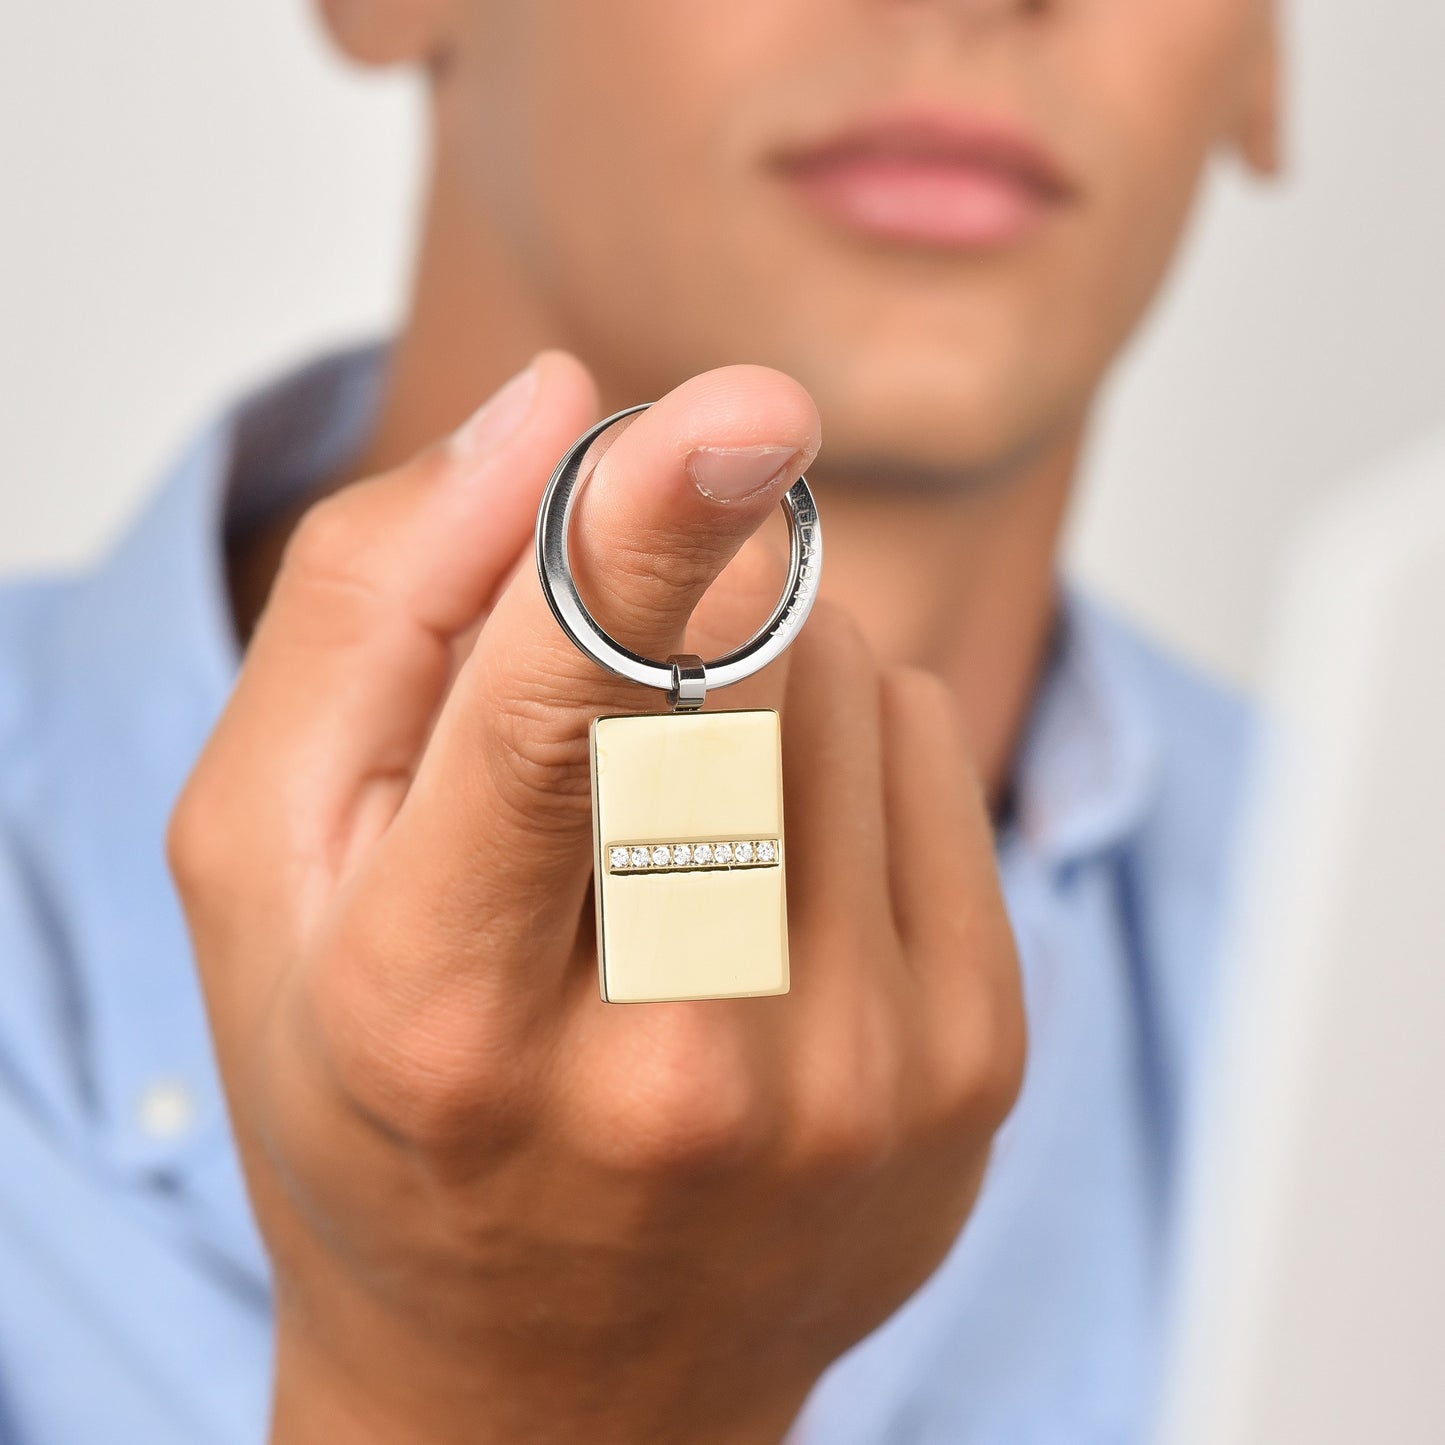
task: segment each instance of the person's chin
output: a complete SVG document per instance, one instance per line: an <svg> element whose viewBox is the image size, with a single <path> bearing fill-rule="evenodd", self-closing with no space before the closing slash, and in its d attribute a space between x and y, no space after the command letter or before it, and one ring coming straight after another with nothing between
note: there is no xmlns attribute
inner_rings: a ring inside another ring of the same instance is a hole
<svg viewBox="0 0 1445 1445"><path fill-rule="evenodd" d="M868 425L866 419L853 417L843 422L836 413L831 423L828 409L822 409L824 446L814 469L823 484L860 490L877 490L893 495L913 493L928 495L969 490L981 482L996 480L1010 470L1004 462L1015 450L1010 440L982 427L971 430L954 423L944 427L935 416L931 430L922 425L907 431L890 422Z"/></svg>
<svg viewBox="0 0 1445 1445"><path fill-rule="evenodd" d="M923 467L953 467L969 464L1007 441L996 421L1001 408L971 387L928 368L911 368L904 362L892 367L875 356L868 364L846 369L830 364L792 371L812 394L822 417L825 455L829 462L842 455L884 455L912 461ZM866 355L866 343L859 342L853 356Z"/></svg>

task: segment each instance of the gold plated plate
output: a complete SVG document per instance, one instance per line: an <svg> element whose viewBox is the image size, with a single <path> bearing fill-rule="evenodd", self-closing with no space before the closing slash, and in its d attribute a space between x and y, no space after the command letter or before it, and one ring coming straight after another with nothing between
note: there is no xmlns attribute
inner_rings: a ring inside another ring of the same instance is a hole
<svg viewBox="0 0 1445 1445"><path fill-rule="evenodd" d="M602 997L614 1003L784 994L789 988L779 718L772 709L597 718L591 726L591 742L598 956Z"/></svg>

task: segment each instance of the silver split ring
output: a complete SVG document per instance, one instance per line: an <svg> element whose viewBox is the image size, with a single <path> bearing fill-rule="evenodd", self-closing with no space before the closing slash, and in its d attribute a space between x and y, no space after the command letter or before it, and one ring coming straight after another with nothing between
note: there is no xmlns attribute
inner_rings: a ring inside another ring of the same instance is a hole
<svg viewBox="0 0 1445 1445"><path fill-rule="evenodd" d="M577 647L613 675L664 691L674 711L694 711L702 706L708 690L740 682L769 664L789 645L817 598L822 560L822 537L814 499L805 477L799 476L781 499L791 535L789 573L782 597L765 623L742 645L708 662L691 655L676 655L663 662L648 658L621 645L602 628L583 602L573 577L567 538L583 475L582 468L591 447L610 427L652 405L644 403L624 409L596 424L574 443L555 468L541 502L536 527L536 557L543 593L559 625Z"/></svg>

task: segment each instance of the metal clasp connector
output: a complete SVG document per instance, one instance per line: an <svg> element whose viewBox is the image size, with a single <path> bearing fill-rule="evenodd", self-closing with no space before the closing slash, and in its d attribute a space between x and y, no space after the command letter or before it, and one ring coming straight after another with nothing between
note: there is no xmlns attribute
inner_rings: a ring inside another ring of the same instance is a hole
<svg viewBox="0 0 1445 1445"><path fill-rule="evenodd" d="M694 654L673 654L668 659L672 680L667 695L670 710L674 712L697 712L704 706L707 688L706 668L702 658Z"/></svg>

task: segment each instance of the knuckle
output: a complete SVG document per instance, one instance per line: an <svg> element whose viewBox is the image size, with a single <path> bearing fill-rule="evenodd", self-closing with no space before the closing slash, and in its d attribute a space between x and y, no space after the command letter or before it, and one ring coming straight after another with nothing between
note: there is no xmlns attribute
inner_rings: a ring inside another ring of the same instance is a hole
<svg viewBox="0 0 1445 1445"><path fill-rule="evenodd" d="M1015 991L986 986L974 990L975 997L967 1012L968 1026L962 1037L955 1037L944 1066L945 1081L944 1092L946 1113L969 1126L991 1132L1004 1122L1016 1102L1024 1082L1027 1058L1027 1032L1023 1006Z"/></svg>
<svg viewBox="0 0 1445 1445"><path fill-rule="evenodd" d="M950 723L956 711L956 703L950 688L940 675L920 667L900 665L888 669L881 678L884 705L891 710L906 715L918 716L935 723Z"/></svg>
<svg viewBox="0 0 1445 1445"><path fill-rule="evenodd" d="M1012 1110L1022 1091L1026 1075L1028 1055L1028 1038L1026 1017L1021 997L1014 993L1009 1003L998 1011L998 1025L991 1066L984 1081L983 1095L996 1125L1001 1123Z"/></svg>
<svg viewBox="0 0 1445 1445"><path fill-rule="evenodd" d="M810 1122L805 1129L802 1155L807 1173L826 1178L850 1176L865 1173L878 1166L889 1153L895 1136L894 1119L891 1107L854 1085L845 1092L834 1092L824 1108L814 1111Z"/></svg>
<svg viewBox="0 0 1445 1445"><path fill-rule="evenodd" d="M186 783L168 818L165 835L165 853L169 870L183 899L192 899L205 891L211 879L222 876L222 855L229 831L218 826L203 773L198 770Z"/></svg>
<svg viewBox="0 0 1445 1445"><path fill-rule="evenodd" d="M364 554L371 540L354 496L343 491L321 499L307 509L295 527L285 549L283 566L290 571L325 578L349 576L354 573L357 558Z"/></svg>
<svg viewBox="0 0 1445 1445"><path fill-rule="evenodd" d="M354 1106L392 1137L404 1140L425 1154L445 1158L496 1134L508 1115L502 1104L505 1093L495 1057L489 1057L477 1038L464 1036L454 1025L432 1013L389 1025L385 1030L331 1039L332 1064Z"/></svg>
<svg viewBox="0 0 1445 1445"><path fill-rule="evenodd" d="M798 1114L801 1161L808 1172L829 1178L864 1173L883 1162L897 1139L901 1082L900 1060L889 1030L878 1012L865 1011L850 1035L847 1047L838 1047L838 1038L830 1038L826 1050L820 1046L806 1060Z"/></svg>
<svg viewBox="0 0 1445 1445"><path fill-rule="evenodd" d="M376 963L331 952L314 967L308 997L319 1049L337 1090L348 1104L383 1134L437 1160L469 1157L480 1143L494 1141L517 1121L523 1097L519 1087L524 1051L500 1047L495 1031L466 999L451 995L409 1000L391 993L383 1010L370 1001L382 996L360 975L382 971Z"/></svg>
<svg viewBox="0 0 1445 1445"><path fill-rule="evenodd" d="M538 666L523 666L528 685L503 692L489 700L489 728L492 746L484 751L495 793L502 807L534 827L553 821L573 825L579 811L590 807L591 784L588 736L575 700L547 659L538 659Z"/></svg>
<svg viewBox="0 0 1445 1445"><path fill-rule="evenodd" d="M722 571L729 551L703 528L694 532L660 536L655 532L609 537L605 562L596 567L596 579L588 589L598 593L597 615L603 626L622 643L648 654L669 643L674 636L680 634L690 612Z"/></svg>
<svg viewBox="0 0 1445 1445"><path fill-rule="evenodd" d="M721 542L701 528L665 537L654 535L611 537L605 569L608 582L618 584L609 595L608 617L626 608L625 598L638 597L642 604L626 610L651 619L658 593L689 598L707 586L725 564L728 553ZM624 613L616 621L631 620Z"/></svg>
<svg viewBox="0 0 1445 1445"><path fill-rule="evenodd" d="M362 483L315 503L303 516L286 544L274 592L291 597L288 626L292 634L316 645L347 646L374 635L376 627L394 625L405 616L389 598L378 530L368 508L349 492L363 490L368 484Z"/></svg>
<svg viewBox="0 0 1445 1445"><path fill-rule="evenodd" d="M719 1086L702 1097L692 1090L675 1095L659 1090L649 1095L637 1094L623 1114L612 1140L611 1154L629 1173L653 1176L672 1176L720 1170L739 1162L747 1155L750 1134L748 1106L741 1102L744 1092L731 1082L719 1080Z"/></svg>
<svg viewBox="0 0 1445 1445"><path fill-rule="evenodd" d="M631 1176L666 1177L712 1173L741 1164L756 1151L766 1129L766 1115L760 1094L748 1070L727 1049L697 1037L695 1030L684 1029L653 1036L642 1055L630 1055L605 1092L609 1097L587 1127L588 1148L605 1166Z"/></svg>

